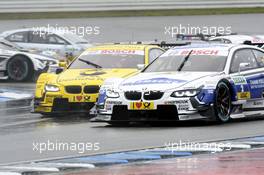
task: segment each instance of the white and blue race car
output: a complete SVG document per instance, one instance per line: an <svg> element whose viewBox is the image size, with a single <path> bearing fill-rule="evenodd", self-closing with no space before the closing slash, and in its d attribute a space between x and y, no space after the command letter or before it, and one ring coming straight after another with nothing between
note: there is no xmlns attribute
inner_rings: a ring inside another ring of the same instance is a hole
<svg viewBox="0 0 264 175"><path fill-rule="evenodd" d="M111 123L137 121L158 121L187 120L200 119L226 122L234 118L240 118L264 114L264 51L258 47L246 45L222 44L197 44L177 47L170 49L155 60L140 73L131 77L124 79L110 79L106 80L100 91L100 95L97 103L98 109L98 116L92 121L101 121Z"/></svg>

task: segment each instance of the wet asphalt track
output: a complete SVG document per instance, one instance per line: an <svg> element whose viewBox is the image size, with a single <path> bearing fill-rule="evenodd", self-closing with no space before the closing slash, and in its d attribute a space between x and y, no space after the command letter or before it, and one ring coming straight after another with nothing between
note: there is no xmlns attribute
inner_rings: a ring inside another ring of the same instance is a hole
<svg viewBox="0 0 264 175"><path fill-rule="evenodd" d="M47 143L48 141L56 143L69 143L73 142L78 143L100 143L100 151L87 151L83 154L92 154L116 151L140 149L150 147L164 146L167 142L192 141L207 141L220 140L243 137L260 135L264 135L264 120L260 119L244 120L237 121L222 125L215 125L203 122L176 122L172 125L168 126L153 127L146 125L134 125L130 127L112 127L102 123L90 123L87 117L68 116L49 118L36 114L30 114L30 106L22 104L16 105L5 107L0 108L0 141L1 145L0 154L0 164L15 162L35 160L68 156L84 155L74 151L45 151L41 153L37 150L33 151L33 143ZM26 84L27 87L35 86Z"/></svg>
<svg viewBox="0 0 264 175"><path fill-rule="evenodd" d="M0 164L22 161L29 161L50 158L80 155L79 153L72 151L49 151L41 153L33 150L33 143L50 141L55 142L92 142L100 142L100 151L86 151L85 154L91 154L103 152L129 150L133 149L160 146L164 146L165 143L172 142L178 142L179 140L190 141L197 141L220 140L242 137L264 135L264 120L260 119L247 120L237 121L222 125L213 125L202 122L177 122L173 126L151 127L144 125L137 125L130 127L110 127L103 123L89 123L87 118L81 117L68 116L56 118L46 118L36 114L30 114L30 106L20 105L0 108ZM255 14L253 15L236 15L214 16L169 17L105 18L79 19L48 20L44 20L4 21L0 21L0 31L20 27L23 25L29 26L42 25L48 23L68 25L97 25L101 26L101 35L97 36L91 36L91 40L95 42L109 42L130 40L132 35L135 40L150 40L154 38L172 39L164 34L164 26L169 25L187 24L196 25L217 25L232 26L233 32L246 33L259 33L263 32L264 23L256 22L256 19L262 19L264 14ZM0 87L18 88L30 92L34 91L34 84L26 83L27 84L7 83L0 83Z"/></svg>

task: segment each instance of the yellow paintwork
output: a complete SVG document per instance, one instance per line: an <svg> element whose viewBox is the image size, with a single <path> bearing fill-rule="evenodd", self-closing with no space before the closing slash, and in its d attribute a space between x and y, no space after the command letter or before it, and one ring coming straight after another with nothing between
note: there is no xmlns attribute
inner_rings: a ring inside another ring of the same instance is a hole
<svg viewBox="0 0 264 175"><path fill-rule="evenodd" d="M131 110L155 110L154 102L144 102L140 101L138 102L131 102L129 108Z"/></svg>
<svg viewBox="0 0 264 175"><path fill-rule="evenodd" d="M79 85L83 87L86 85L102 85L104 80L108 78L116 78L120 77L121 78L136 74L138 72L137 68L133 69L120 69L122 68L114 69L105 69L67 69L63 72L57 75L52 73L45 73L41 74L37 81L35 95L35 99L42 99L38 105L34 105L34 112L47 114L52 112L53 100L56 98L67 98L69 102L75 103L86 102L90 102L95 103L98 97L98 93L96 94L86 94L82 92L81 94L69 94L66 92L64 87L70 85ZM135 50L144 51L145 55L145 65L149 64L149 50L153 48L159 48L158 46L152 45L122 45L118 44L114 45L95 46L86 50L91 51L110 49L108 50L114 49L123 50L121 49L128 50ZM59 86L59 92L45 92L45 86L46 84ZM99 72L104 72L100 75L91 75Z"/></svg>
<svg viewBox="0 0 264 175"><path fill-rule="evenodd" d="M251 96L250 92L238 92L237 95L237 99L240 100L244 100L252 98L251 97Z"/></svg>

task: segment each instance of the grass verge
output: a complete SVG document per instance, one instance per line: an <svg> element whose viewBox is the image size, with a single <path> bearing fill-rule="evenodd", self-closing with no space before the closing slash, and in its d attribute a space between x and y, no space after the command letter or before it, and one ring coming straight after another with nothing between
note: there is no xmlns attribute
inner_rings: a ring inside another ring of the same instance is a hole
<svg viewBox="0 0 264 175"><path fill-rule="evenodd" d="M163 10L137 10L121 11L123 10L117 11L97 11L93 12L89 11L87 12L44 12L22 13L0 13L0 18L1 20L10 19L41 19L64 18L79 18L102 17L120 17L143 16L175 16L198 15L213 15L236 14L243 14L260 13L264 13L264 7L255 7L253 8L222 8L200 9L185 9Z"/></svg>

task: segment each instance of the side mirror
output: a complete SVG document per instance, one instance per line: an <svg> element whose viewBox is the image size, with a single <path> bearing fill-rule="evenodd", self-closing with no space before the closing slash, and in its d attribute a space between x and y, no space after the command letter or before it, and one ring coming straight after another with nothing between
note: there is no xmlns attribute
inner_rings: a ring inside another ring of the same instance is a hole
<svg viewBox="0 0 264 175"><path fill-rule="evenodd" d="M67 66L67 62L65 61L59 61L59 67L64 68L68 67Z"/></svg>
<svg viewBox="0 0 264 175"><path fill-rule="evenodd" d="M240 63L239 66L239 71L238 71L240 75L240 71L243 70L244 70L250 66L250 63Z"/></svg>
<svg viewBox="0 0 264 175"><path fill-rule="evenodd" d="M145 64L138 64L137 67L138 70L143 70L145 68Z"/></svg>
<svg viewBox="0 0 264 175"><path fill-rule="evenodd" d="M57 74L59 74L64 71L64 69L60 67L56 69L55 72Z"/></svg>

